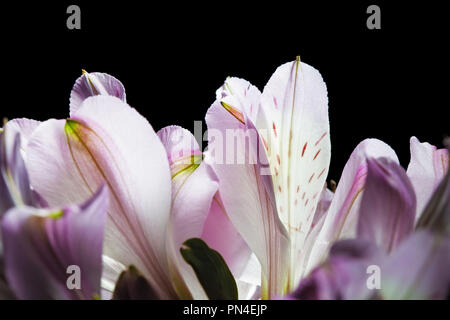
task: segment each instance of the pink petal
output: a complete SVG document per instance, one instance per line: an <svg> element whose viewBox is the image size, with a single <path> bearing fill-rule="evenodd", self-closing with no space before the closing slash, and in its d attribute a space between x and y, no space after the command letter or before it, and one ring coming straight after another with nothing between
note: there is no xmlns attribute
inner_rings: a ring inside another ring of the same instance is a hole
<svg viewBox="0 0 450 320"><path fill-rule="evenodd" d="M289 244L286 232L279 219L276 210L273 206L270 194L273 190L267 191L261 175L259 162L254 158L259 139L256 132L240 122L221 105L217 100L208 111L206 116L209 144L205 161L211 163L219 179L219 190L225 210L231 222L260 261L262 270L262 297L266 298L276 295L284 294L287 283L287 267ZM232 140L236 142L235 148L236 154L226 152L232 150L227 147L226 130L233 130L238 129L236 139L232 138L228 140L229 144ZM245 138L246 133L253 134L253 140L250 144L250 149L246 149ZM242 162L238 162L237 158L241 157ZM233 154L235 158L228 158ZM238 110L244 110L241 106Z"/></svg>
<svg viewBox="0 0 450 320"><path fill-rule="evenodd" d="M169 275L166 248L166 232L169 221L171 196L170 171L164 147L148 122L132 108L118 98L107 96L95 96L85 100L75 116L66 121L50 120L37 129L29 143L27 165L29 169L32 186L54 207L64 203L75 203L84 197L89 197L100 184L106 183L111 195L106 233L105 254L126 266L133 264L147 277L162 299L176 296L169 279Z"/></svg>
<svg viewBox="0 0 450 320"><path fill-rule="evenodd" d="M62 210L42 210L30 207L16 207L10 210L2 220L2 232L4 248L5 273L9 284L18 298L23 299L93 299L100 294L100 280L102 269L102 262L101 258L103 243L103 238L108 200L106 188L102 187L95 195L81 206L69 206ZM66 272L70 266L79 266L81 280L79 289L68 289L67 282L70 275Z"/></svg>
<svg viewBox="0 0 450 320"><path fill-rule="evenodd" d="M448 170L449 157L449 153L447 149L438 149L434 146L426 142L422 143L415 137L412 137L410 141L411 155L411 160L407 169L407 174L411 181L415 190L417 199L417 205L416 220L419 219L426 205L432 194Z"/></svg>
<svg viewBox="0 0 450 320"><path fill-rule="evenodd" d="M375 159L371 158L367 160L368 170L364 193L361 201L357 229L358 238L366 239L375 243L389 253L394 249L407 237L413 232L416 207L416 200L413 188L408 178L404 169L397 163L386 158Z"/></svg>
<svg viewBox="0 0 450 320"><path fill-rule="evenodd" d="M366 139L359 144L352 153L344 168L333 199L326 215L323 226L317 237L308 262L306 272L310 271L324 260L332 243L341 238L353 238L356 234L356 227L360 203L366 180L367 172L367 167L366 160L370 157L374 158L385 157L398 163L398 159L395 153L387 144L375 139Z"/></svg>
<svg viewBox="0 0 450 320"><path fill-rule="evenodd" d="M126 102L125 88L119 80L108 74L95 72L93 73L88 73L83 70L83 74L76 81L71 92L70 99L70 115L73 116L80 108L84 100L91 96L102 95L107 95L114 96Z"/></svg>

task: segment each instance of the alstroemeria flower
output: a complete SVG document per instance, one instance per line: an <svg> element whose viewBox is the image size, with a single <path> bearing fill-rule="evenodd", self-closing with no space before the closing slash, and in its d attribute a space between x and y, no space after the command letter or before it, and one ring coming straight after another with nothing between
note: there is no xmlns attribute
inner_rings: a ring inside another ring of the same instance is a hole
<svg viewBox="0 0 450 320"><path fill-rule="evenodd" d="M269 81L262 94L253 86L243 79L229 78L217 93L217 99L208 112L206 118L209 136L209 156L220 181L220 191L225 208L231 221L260 261L262 270L262 297L267 298L283 294L294 288L300 277L298 260L302 258L302 247L312 222L328 171L330 151L327 94L326 87L318 71L298 60L279 67ZM235 149L238 156L244 159L243 163L229 156L235 156ZM221 144L220 137L226 137L226 141ZM267 174L261 172L268 168ZM229 132L236 133L229 137Z"/></svg>
<svg viewBox="0 0 450 320"><path fill-rule="evenodd" d="M160 132L161 140L147 121L125 102L125 95L122 85L106 74L85 74L77 80L71 95L71 117L67 120L50 120L41 124L34 132L27 146L27 164L29 168L32 186L54 207L62 203L77 203L81 198L91 195L100 184L105 183L111 193L105 237L103 287L112 293L117 276L129 265L134 265L148 281L157 296L162 299L177 298L201 298L205 296L189 266L179 258L179 246L191 236L207 236L203 227L207 222L217 191L217 182L214 174L209 166L195 164L184 168L176 157L172 157L172 135L179 135L190 138L186 131L168 128ZM230 252L228 258L231 266L245 263L239 256L248 255L248 251L239 240L232 246L236 251ZM189 145L185 152L194 151L194 160L202 156ZM230 229L223 234L232 241L231 235L234 230Z"/></svg>
<svg viewBox="0 0 450 320"><path fill-rule="evenodd" d="M450 213L448 204L449 192L449 173L428 204L429 216L435 217L423 223L417 232L413 232L415 217L415 193L405 171L394 161L384 158L367 160L367 179L359 210L357 229L357 239L339 241L331 248L328 260L321 266L313 270L309 276L303 280L298 288L290 297L296 299L365 299L370 298L381 299L443 299L447 297L450 286L450 240L448 232L441 230L449 230L448 225ZM367 285L369 268L376 266L379 270L380 288L371 288Z"/></svg>

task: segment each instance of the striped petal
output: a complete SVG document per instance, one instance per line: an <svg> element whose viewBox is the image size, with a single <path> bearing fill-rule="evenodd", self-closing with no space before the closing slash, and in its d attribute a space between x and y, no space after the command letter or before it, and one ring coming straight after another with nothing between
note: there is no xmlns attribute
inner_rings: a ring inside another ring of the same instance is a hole
<svg viewBox="0 0 450 320"><path fill-rule="evenodd" d="M166 149L171 169L172 181L172 211L171 216L174 246L174 253L177 265L194 298L206 298L193 270L182 258L179 250L184 242L191 238L201 237L212 248L220 253L235 276L239 276L249 258L250 250L230 222L224 211L218 191L218 183L217 178L210 165L202 161L203 156L194 137L189 131L177 126L170 126L159 130L158 135Z"/></svg>
<svg viewBox="0 0 450 320"><path fill-rule="evenodd" d="M95 72L93 73L89 73L83 70L83 74L76 81L71 92L70 99L70 115L73 116L80 108L84 100L89 97L99 95L114 96L126 102L125 88L119 80L108 74Z"/></svg>
<svg viewBox="0 0 450 320"><path fill-rule="evenodd" d="M212 164L219 179L219 191L227 215L234 226L260 261L262 277L262 298L269 298L276 295L283 295L287 288L287 277L289 250L289 240L286 232L278 217L277 212L273 205L273 193L272 184L264 184L264 179L271 176L262 175L262 164L268 164L260 157L265 157L264 152L257 152L262 145L249 117L235 116L244 113L247 106L258 106L258 99L234 102L239 104L232 105L233 113L218 100L209 108L206 117L208 128L208 150L205 160ZM226 83L230 94L242 96L246 96L245 91L252 87L246 82L228 79Z"/></svg>
<svg viewBox="0 0 450 320"><path fill-rule="evenodd" d="M50 120L40 125L29 142L27 161L32 186L54 207L61 204L79 202L81 198L90 196L100 184L106 183L111 195L106 232L105 254L126 266L135 265L150 282L162 299L176 297L169 276L166 249L166 237L170 211L171 191L169 166L163 145L148 122L131 107L116 97L100 95L86 99L75 115L68 120Z"/></svg>
<svg viewBox="0 0 450 320"><path fill-rule="evenodd" d="M177 270L172 269L179 277L178 281L186 282L177 289L180 296L184 298L206 299L206 296L191 267L185 262L180 253L180 249L185 241L191 238L200 237L214 197L218 189L217 179L210 166L202 162L202 154L194 137L189 131L177 126L170 126L159 130L158 135L166 150L171 170L172 184L172 206L170 228L171 232L169 241L174 242L170 245L173 267ZM183 292L186 284L190 293Z"/></svg>

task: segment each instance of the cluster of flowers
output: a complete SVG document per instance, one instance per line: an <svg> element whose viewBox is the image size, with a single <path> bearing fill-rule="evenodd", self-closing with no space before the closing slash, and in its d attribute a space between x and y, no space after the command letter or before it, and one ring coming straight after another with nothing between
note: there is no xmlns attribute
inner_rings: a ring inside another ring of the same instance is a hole
<svg viewBox="0 0 450 320"><path fill-rule="evenodd" d="M330 146L327 89L318 71L298 59L278 67L262 92L245 80L229 77L216 93L216 100L207 112L208 149L203 152L190 131L172 125L155 132L147 120L126 103L125 89L119 80L105 73L84 73L76 82L70 95L70 115L68 119L40 122L27 119L14 119L5 123L0 134L0 297L26 299L277 299L444 299L448 297L450 286L450 193L449 152L411 138L411 161L406 171L400 165L396 154L387 144L375 139L364 140L355 148L343 170L339 183L327 189L326 181L330 159ZM79 284L68 285L68 269L79 271ZM368 285L368 269L380 271L375 287Z"/></svg>

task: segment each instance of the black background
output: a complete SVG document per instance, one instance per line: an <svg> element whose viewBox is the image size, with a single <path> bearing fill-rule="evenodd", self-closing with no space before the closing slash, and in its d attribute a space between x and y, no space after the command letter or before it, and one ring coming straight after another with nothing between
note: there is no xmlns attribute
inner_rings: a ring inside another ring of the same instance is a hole
<svg viewBox="0 0 450 320"><path fill-rule="evenodd" d="M332 157L329 178L337 180L352 150L364 138L375 137L388 142L397 152L405 168L409 161L409 139L412 135L441 147L443 137L448 133L448 50L447 13L442 6L443 1L416 3L409 1L314 1L269 1L249 2L219 1L204 3L197 1L174 2L126 1L74 1L1 3L2 98L0 116L9 118L26 117L40 120L68 117L69 91L82 70L107 72L120 79L126 87L128 103L149 119L155 130L170 124L179 124L192 131L194 120L203 120L207 109L215 100L215 91L229 75L247 79L262 90L275 68L299 55L303 61L319 69L328 87L332 148ZM67 30L66 25L66 7L77 3L81 8L82 30ZM377 3L381 8L382 30L368 30L366 26L366 7Z"/></svg>

